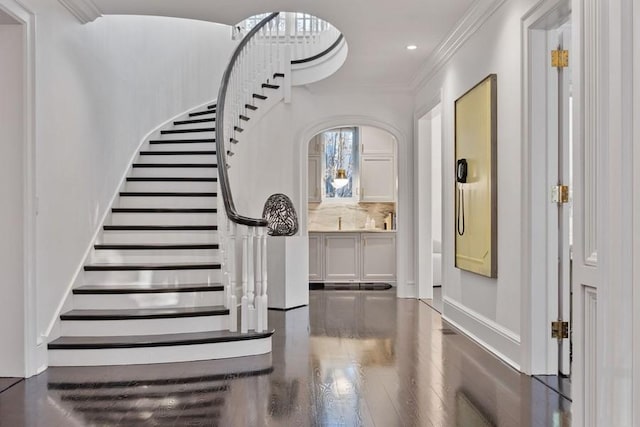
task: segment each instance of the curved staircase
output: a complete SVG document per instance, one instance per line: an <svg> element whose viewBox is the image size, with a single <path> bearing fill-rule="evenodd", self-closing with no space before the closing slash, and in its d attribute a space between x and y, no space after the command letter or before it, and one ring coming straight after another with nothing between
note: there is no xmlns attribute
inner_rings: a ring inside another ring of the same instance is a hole
<svg viewBox="0 0 640 427"><path fill-rule="evenodd" d="M236 212L227 172L234 148L257 114L263 114L281 100L289 102L292 83L292 73L312 70L314 64L325 72L307 74L305 80L326 78L326 60L334 60L334 68L343 64L347 46L341 35L330 47L305 59L297 59L300 70L292 68L293 61L283 43L292 46L297 43L309 49L317 34L310 32L292 38L289 29L283 39L280 22L297 22L283 17L277 12L266 17L248 33L238 45L223 76L218 97L220 104L205 105L176 120L143 145L134 161L79 277L68 304L72 309L60 314L56 338L48 344L49 366L85 366L145 364L216 359L263 354L271 351L272 330L267 329L267 266L266 219L246 217Z"/></svg>
<svg viewBox="0 0 640 427"><path fill-rule="evenodd" d="M171 362L224 358L259 354L271 352L271 332L229 332L230 316L222 279L218 228L217 171L214 131L216 110L215 104L192 112L182 120L174 121L170 128L161 130L159 137L144 144L132 166L83 272L83 285L72 290L72 309L60 315L60 337L49 343L49 366L84 366ZM265 90L279 88L270 84ZM268 96L260 92L261 99Z"/></svg>

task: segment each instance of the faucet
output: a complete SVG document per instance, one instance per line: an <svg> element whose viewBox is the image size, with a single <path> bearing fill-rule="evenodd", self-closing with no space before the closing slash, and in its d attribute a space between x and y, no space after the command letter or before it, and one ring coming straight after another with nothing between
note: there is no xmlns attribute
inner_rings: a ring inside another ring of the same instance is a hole
<svg viewBox="0 0 640 427"><path fill-rule="evenodd" d="M339 217L338 220L338 230L342 230L342 217Z"/></svg>

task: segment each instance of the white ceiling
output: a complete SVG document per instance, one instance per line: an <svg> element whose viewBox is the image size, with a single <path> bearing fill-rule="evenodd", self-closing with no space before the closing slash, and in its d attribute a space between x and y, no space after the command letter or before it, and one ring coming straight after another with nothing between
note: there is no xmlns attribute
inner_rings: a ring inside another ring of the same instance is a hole
<svg viewBox="0 0 640 427"><path fill-rule="evenodd" d="M0 10L0 25L11 24L20 24L16 20L7 14L1 9Z"/></svg>
<svg viewBox="0 0 640 427"><path fill-rule="evenodd" d="M391 87L409 87L413 79L434 49L454 28L475 0L261 0L179 0L93 0L103 14L133 14L171 16L205 20L233 25L252 15L275 10L310 13L330 22L343 32L349 46L349 55L344 65L331 79L332 84ZM405 48L409 44L416 44L418 49L410 52Z"/></svg>

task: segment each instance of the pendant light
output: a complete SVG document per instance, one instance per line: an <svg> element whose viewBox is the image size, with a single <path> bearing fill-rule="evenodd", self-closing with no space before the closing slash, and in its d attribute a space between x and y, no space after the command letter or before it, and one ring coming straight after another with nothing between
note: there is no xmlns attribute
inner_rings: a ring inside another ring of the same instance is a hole
<svg viewBox="0 0 640 427"><path fill-rule="evenodd" d="M338 189L342 188L347 185L349 181L346 174L346 169L342 168L344 144L344 138L341 127L339 131L339 137L337 143L337 150L338 154L336 175L335 176L331 183L334 188Z"/></svg>

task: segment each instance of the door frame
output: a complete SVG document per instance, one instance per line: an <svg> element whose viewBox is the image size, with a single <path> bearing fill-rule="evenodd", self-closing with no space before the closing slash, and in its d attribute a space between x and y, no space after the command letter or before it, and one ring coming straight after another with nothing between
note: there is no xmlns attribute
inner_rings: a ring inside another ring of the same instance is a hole
<svg viewBox="0 0 640 427"><path fill-rule="evenodd" d="M547 42L548 30L559 26L570 16L571 5L569 0L542 0L522 18L522 91L523 99L522 122L522 210L523 214L522 229L522 251L523 255L521 313L522 332L521 337L523 344L521 369L528 374L558 374L557 344L550 337L550 321L557 317L557 298L551 297L558 294L557 285L547 280L549 251L548 230L555 225L548 222L550 189L547 180L549 143L545 144L544 149L535 146L535 141L546 140L549 129L547 122L549 61ZM547 173L533 173L542 171Z"/></svg>
<svg viewBox="0 0 640 427"><path fill-rule="evenodd" d="M432 151L431 116L434 110L439 107L442 123L442 88L438 94L415 113L414 118L414 131L417 136L414 149L414 191L417 196L414 212L415 258L414 262L417 282L417 299L433 299L433 269L432 262L425 262L425 260L433 260L432 229L432 162L431 155ZM444 146L444 126L441 126L441 147ZM441 150L441 166L443 163L444 150ZM441 188L444 182L444 178L441 183ZM443 207L441 203L441 212Z"/></svg>
<svg viewBox="0 0 640 427"><path fill-rule="evenodd" d="M0 8L21 24L23 33L23 57L24 83L23 94L24 98L23 109L23 176L15 178L22 182L24 194L22 207L24 220L23 234L24 248L23 258L24 308L24 317L22 325L24 332L25 378L30 377L46 369L46 344L38 332L36 270L36 182L35 178L36 158L36 151L35 140L36 136L35 59L35 14L16 0L0 0Z"/></svg>

